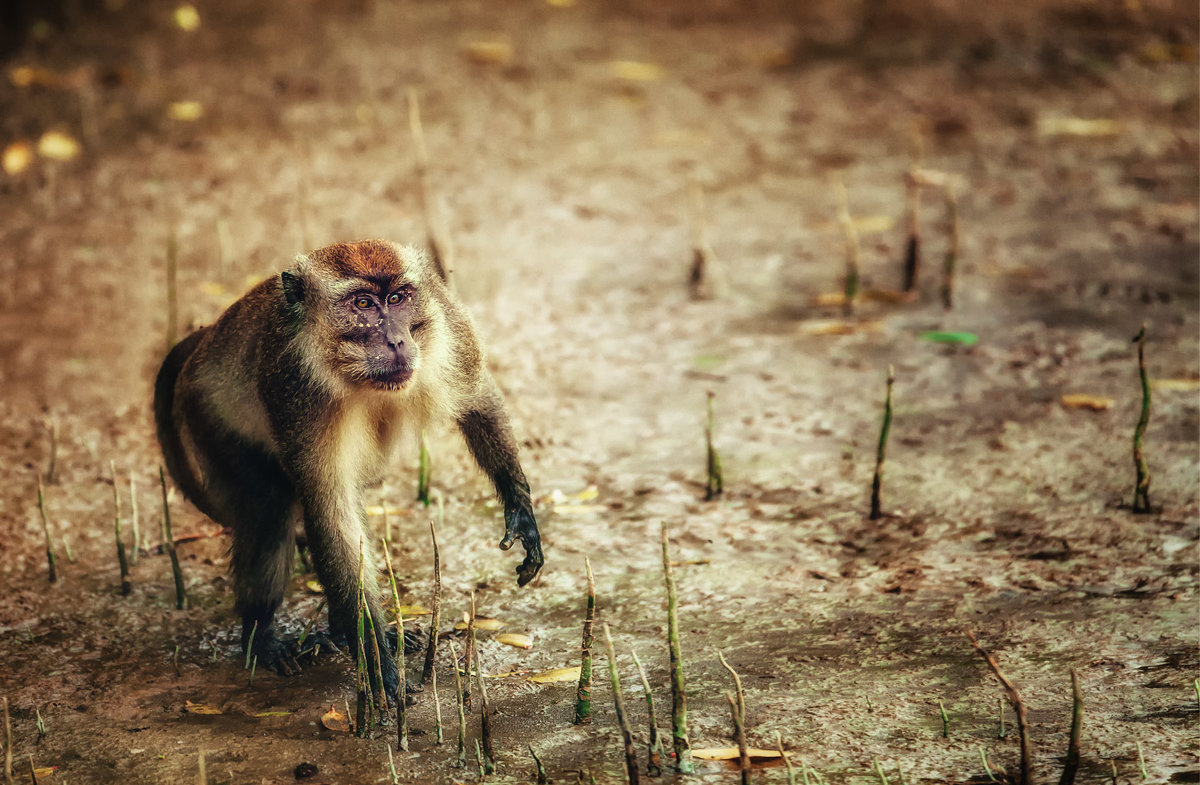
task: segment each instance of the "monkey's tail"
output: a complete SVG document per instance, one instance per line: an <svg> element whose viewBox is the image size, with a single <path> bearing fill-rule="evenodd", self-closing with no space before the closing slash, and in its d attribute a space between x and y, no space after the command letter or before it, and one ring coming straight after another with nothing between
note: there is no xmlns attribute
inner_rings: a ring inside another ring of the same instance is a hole
<svg viewBox="0 0 1200 785"><path fill-rule="evenodd" d="M154 410L158 440L164 456L167 470L186 497L204 514L213 517L213 513L201 480L194 472L185 450L180 432L180 424L175 421L174 410L175 394L178 378L187 359L191 356L208 327L204 327L192 333L173 347L164 360L155 380Z"/></svg>

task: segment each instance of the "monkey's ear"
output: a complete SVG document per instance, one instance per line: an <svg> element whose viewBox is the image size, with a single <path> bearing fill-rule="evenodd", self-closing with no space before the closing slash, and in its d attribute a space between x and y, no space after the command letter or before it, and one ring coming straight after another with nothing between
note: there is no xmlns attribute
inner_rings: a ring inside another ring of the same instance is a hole
<svg viewBox="0 0 1200 785"><path fill-rule="evenodd" d="M290 306L296 306L303 303L305 292L305 286L303 278L292 272L285 271L280 273L281 284L285 298Z"/></svg>

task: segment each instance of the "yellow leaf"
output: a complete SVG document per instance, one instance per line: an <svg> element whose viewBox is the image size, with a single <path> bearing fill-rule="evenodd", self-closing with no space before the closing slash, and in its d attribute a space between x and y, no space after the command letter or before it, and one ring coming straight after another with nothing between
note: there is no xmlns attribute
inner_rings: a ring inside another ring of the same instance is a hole
<svg viewBox="0 0 1200 785"><path fill-rule="evenodd" d="M532 647L532 638L528 635L517 633L504 633L496 636L495 640L501 643L513 646L518 648L529 649Z"/></svg>
<svg viewBox="0 0 1200 785"><path fill-rule="evenodd" d="M413 514L411 509L387 506L386 510L382 505L369 505L364 509L367 516L383 516L386 512L387 516L406 515Z"/></svg>
<svg viewBox="0 0 1200 785"><path fill-rule="evenodd" d="M10 144L4 149L0 163L7 174L15 176L27 170L32 163L34 155L31 145L25 141L19 141Z"/></svg>
<svg viewBox="0 0 1200 785"><path fill-rule="evenodd" d="M727 760L738 759L740 756L738 747L728 747L724 748L710 748L692 749L691 753L693 757L706 760ZM769 759L782 757L778 750L769 750L753 748L747 748L750 759Z"/></svg>
<svg viewBox="0 0 1200 785"><path fill-rule="evenodd" d="M39 779L45 777L51 776L57 769L57 766L52 766L48 767L43 767L35 768L34 771L35 777Z"/></svg>
<svg viewBox="0 0 1200 785"><path fill-rule="evenodd" d="M9 75L10 81L15 87L24 88L33 85L37 80L37 69L30 66L17 66L9 69Z"/></svg>
<svg viewBox="0 0 1200 785"><path fill-rule="evenodd" d="M484 617L476 617L473 625L476 630L495 631L504 627L505 623L497 619ZM462 631L467 629L467 622L464 620L456 623L454 629Z"/></svg>
<svg viewBox="0 0 1200 785"><path fill-rule="evenodd" d="M842 306L845 302L845 294L842 292L823 292L811 298L810 302L813 306L822 307Z"/></svg>
<svg viewBox="0 0 1200 785"><path fill-rule="evenodd" d="M657 64L643 62L623 61L612 61L610 65L613 76L617 78L632 81L657 81L663 77L664 69Z"/></svg>
<svg viewBox="0 0 1200 785"><path fill-rule="evenodd" d="M294 712L282 710L276 711L266 711L257 713L253 715L256 718L264 718L284 716L289 716Z"/></svg>
<svg viewBox="0 0 1200 785"><path fill-rule="evenodd" d="M37 145L37 153L43 157L59 161L68 161L78 156L81 150L81 145L75 138L65 132L57 131L47 131L40 138Z"/></svg>
<svg viewBox="0 0 1200 785"><path fill-rule="evenodd" d="M200 704L194 703L189 700L185 700L185 711L188 713L203 715L219 715L224 713L221 709L204 704Z"/></svg>
<svg viewBox="0 0 1200 785"><path fill-rule="evenodd" d="M330 710L322 715L320 719L322 725L326 728L335 732L348 733L350 729L348 718L344 713L331 706Z"/></svg>
<svg viewBox="0 0 1200 785"><path fill-rule="evenodd" d="M1121 127L1118 121L1110 119L1089 119L1073 117L1047 117L1038 119L1037 128L1040 136L1073 136L1094 137L1119 135Z"/></svg>
<svg viewBox="0 0 1200 785"><path fill-rule="evenodd" d="M312 594L323 595L325 592L323 585L316 579L310 579L305 582L305 586Z"/></svg>
<svg viewBox="0 0 1200 785"><path fill-rule="evenodd" d="M576 0L546 0L547 4L553 7L560 8L566 8L576 6Z"/></svg>
<svg viewBox="0 0 1200 785"><path fill-rule="evenodd" d="M166 114L170 119L178 121L190 122L198 120L204 116L204 108L202 103L198 101L187 100L173 102L168 105Z"/></svg>
<svg viewBox="0 0 1200 785"><path fill-rule="evenodd" d="M432 611L420 605L401 605L400 608L402 615L406 617L411 616L418 616L431 615Z"/></svg>
<svg viewBox="0 0 1200 785"><path fill-rule="evenodd" d="M468 42L465 46L463 51L467 58L474 62L481 64L495 64L504 65L511 61L513 54L513 48L509 42L501 40L480 40Z"/></svg>
<svg viewBox="0 0 1200 785"><path fill-rule="evenodd" d="M188 32L194 31L200 27L201 22L199 14L196 8L190 4L184 4L176 8L174 14L174 19L177 26L181 29Z"/></svg>
<svg viewBox="0 0 1200 785"><path fill-rule="evenodd" d="M1152 379L1150 382L1152 388L1157 390L1172 391L1194 391L1200 388L1200 379L1176 378L1178 379Z"/></svg>
<svg viewBox="0 0 1200 785"><path fill-rule="evenodd" d="M532 682L542 684L549 683L572 682L579 680L581 672L581 666L573 666L575 667L558 668L545 671L530 676L528 680Z"/></svg>
<svg viewBox="0 0 1200 785"><path fill-rule="evenodd" d="M848 335L863 332L877 332L882 330L882 323L878 321L852 322L840 320L822 320L806 322L800 325L799 332L806 335Z"/></svg>
<svg viewBox="0 0 1200 785"><path fill-rule="evenodd" d="M1088 409L1095 411L1109 410L1115 401L1111 398L1086 394L1064 394L1061 399L1062 404L1067 408Z"/></svg>
<svg viewBox="0 0 1200 785"><path fill-rule="evenodd" d="M570 504L565 504L561 505L555 505L553 509L557 513L565 515L587 514L602 511L608 508L604 505Z"/></svg>

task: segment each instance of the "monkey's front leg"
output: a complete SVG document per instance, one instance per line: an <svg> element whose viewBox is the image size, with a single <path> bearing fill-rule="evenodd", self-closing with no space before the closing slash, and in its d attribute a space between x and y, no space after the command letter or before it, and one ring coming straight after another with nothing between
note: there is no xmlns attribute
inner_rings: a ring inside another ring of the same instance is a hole
<svg viewBox="0 0 1200 785"><path fill-rule="evenodd" d="M325 488L323 493L315 482L307 487L317 490L306 494L304 500L305 531L318 577L325 589L328 604L331 632L334 638L347 640L353 657L357 660L358 601L360 553L364 561L362 590L375 627L375 640L380 656L381 674L376 671L370 634L363 642L367 670L373 686L382 685L389 700L395 705L399 682L397 669L387 641L385 620L378 598L371 543L367 541L360 512L355 499L342 488Z"/></svg>
<svg viewBox="0 0 1200 785"><path fill-rule="evenodd" d="M521 540L527 555L517 569L519 586L523 586L535 577L544 563L539 531L533 512L529 486L518 460L516 445L498 392L493 392L482 405L464 415L459 421L459 427L473 456L492 481L504 505L506 526L504 536L498 546L503 550L508 550L516 540Z"/></svg>

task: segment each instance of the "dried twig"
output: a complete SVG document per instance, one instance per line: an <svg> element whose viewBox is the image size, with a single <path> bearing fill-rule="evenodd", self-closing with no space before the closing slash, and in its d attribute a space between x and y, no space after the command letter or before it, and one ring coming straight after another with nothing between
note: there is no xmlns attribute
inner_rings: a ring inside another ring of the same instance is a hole
<svg viewBox="0 0 1200 785"><path fill-rule="evenodd" d="M1081 754L1081 736L1083 716L1083 704L1077 671L1073 667L1070 671L1071 675L1073 702L1071 728L1066 759L1063 771L1059 781L1059 785L1073 785L1080 762Z"/></svg>
<svg viewBox="0 0 1200 785"><path fill-rule="evenodd" d="M1147 464L1144 458L1142 440L1150 417L1151 395L1149 382L1146 370L1144 353L1146 328L1144 323L1133 341L1138 347L1138 361L1139 373L1142 390L1142 402L1139 419L1135 431L1133 442L1133 457L1135 465L1136 478L1133 513L1151 513L1149 490L1151 479Z"/></svg>
<svg viewBox="0 0 1200 785"><path fill-rule="evenodd" d="M48 580L51 584L57 581L57 574L52 537L45 508L43 481L40 473L37 478L37 497L40 517L44 532L46 553L48 565Z"/></svg>
<svg viewBox="0 0 1200 785"><path fill-rule="evenodd" d="M715 499L723 493L723 473L720 455L714 444L714 429L713 400L716 394L709 389L706 393L706 422L705 429L707 464L707 475L705 501L710 501Z"/></svg>
<svg viewBox="0 0 1200 785"><path fill-rule="evenodd" d="M1032 758L1027 726L1025 707L1017 690L1000 669L994 657L980 646L973 632L968 631L967 636L975 649L984 659L1003 686L1017 717L1018 730L1020 741L1021 757L1019 785L1031 785Z"/></svg>
<svg viewBox="0 0 1200 785"><path fill-rule="evenodd" d="M607 648L609 671L617 720L622 735L625 757L626 778L629 785L638 785L640 778L637 756L633 743L633 739L625 709L617 669L614 649L608 624L604 622L603 626Z"/></svg>
<svg viewBox="0 0 1200 785"><path fill-rule="evenodd" d="M187 600L184 581L171 528L170 510L164 470L160 465L160 482L163 506L162 531L164 541L163 546L166 550L170 558L176 592L176 607L180 610L187 608Z"/></svg>
<svg viewBox="0 0 1200 785"><path fill-rule="evenodd" d="M437 528L432 520L429 522L433 551L434 593L431 612L430 628L421 680L422 686L435 675L435 661L441 615L441 601L442 587L440 557L440 550L437 535ZM438 498L439 513L443 508L443 502L439 493Z"/></svg>
<svg viewBox="0 0 1200 785"><path fill-rule="evenodd" d="M844 299L843 308L846 315L853 313L858 292L860 277L859 273L861 252L858 235L848 208L848 195L840 173L834 178L834 187L838 218L845 242L846 266L844 280Z"/></svg>
<svg viewBox="0 0 1200 785"><path fill-rule="evenodd" d="M717 651L718 657L722 665L730 674L733 680L736 692L728 695L733 712L734 730L734 738L738 745L742 785L749 785L750 767L750 760L746 743L745 732L745 699L740 677L727 661L721 652Z"/></svg>
<svg viewBox="0 0 1200 785"><path fill-rule="evenodd" d="M883 517L880 500L882 475L887 441L893 416L892 393L895 377L893 366L889 364L888 371L884 415L877 447L876 463L872 486L870 520L877 520Z"/></svg>
<svg viewBox="0 0 1200 785"><path fill-rule="evenodd" d="M453 256L448 230L446 231L439 211L435 208L429 176L429 162L421 118L419 102L416 91L410 87L407 93L410 126L416 157L418 179L420 184L421 204L426 219L427 239L435 269L448 286L452 286Z"/></svg>
<svg viewBox="0 0 1200 785"><path fill-rule="evenodd" d="M668 598L668 638L670 658L672 697L672 732L676 758L675 765L678 771L684 773L694 773L695 768L691 757L687 726L686 695L678 630L677 605L676 589L672 572L669 548L668 529L664 521L661 530L664 575Z"/></svg>
<svg viewBox="0 0 1200 785"><path fill-rule="evenodd" d="M593 628L595 616L595 583L589 558L585 556L585 566L587 591L585 617L583 627L581 650L581 665L580 676L577 687L577 695L574 724L583 724L591 722L591 704L592 662L591 649L593 641Z"/></svg>
<svg viewBox="0 0 1200 785"><path fill-rule="evenodd" d="M131 593L131 583L129 571L129 566L122 534L122 520L118 486L114 462L110 460L110 470L113 481L114 519L116 547L121 577L121 595L127 595Z"/></svg>
<svg viewBox="0 0 1200 785"><path fill-rule="evenodd" d="M382 543L394 603L397 634L395 661L398 673L397 704L398 748L408 752L408 732L406 708L407 700L407 684L403 617L398 590L390 553L390 546L385 538Z"/></svg>
<svg viewBox="0 0 1200 785"><path fill-rule="evenodd" d="M479 654L475 627L476 617L476 607L474 591L470 596L470 614L468 639L475 665L476 681L480 697L481 711L481 737L484 756L483 763L485 775L493 773L496 759L493 746L491 727L490 707ZM468 679L471 677L468 671Z"/></svg>

